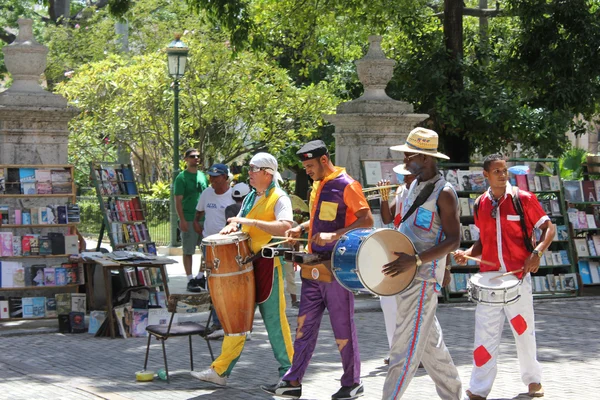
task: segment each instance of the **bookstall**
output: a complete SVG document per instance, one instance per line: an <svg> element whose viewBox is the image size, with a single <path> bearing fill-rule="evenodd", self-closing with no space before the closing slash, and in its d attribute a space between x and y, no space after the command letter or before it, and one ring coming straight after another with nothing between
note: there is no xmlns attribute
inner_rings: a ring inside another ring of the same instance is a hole
<svg viewBox="0 0 600 400"><path fill-rule="evenodd" d="M79 254L79 244L76 226L79 222L79 209L76 203L76 195L72 165L0 165L0 320L57 318L69 321L70 325L81 325L86 311L86 295L77 293L85 282L83 268L70 257Z"/></svg>
<svg viewBox="0 0 600 400"><path fill-rule="evenodd" d="M133 252L122 251L110 254L90 253L84 254L86 268L90 277L94 267L101 267L104 279L104 292L107 299L102 319L106 323L99 323L97 329L96 336L109 336L115 339L118 327L119 335L123 337L138 336L146 336L145 328L150 317L158 315L165 316L169 291L165 265L176 262L167 258L154 256ZM95 299L94 291L101 289L91 281L89 286L88 298ZM95 309L100 308L92 301L89 308ZM116 276L111 274L117 272Z"/></svg>
<svg viewBox="0 0 600 400"><path fill-rule="evenodd" d="M166 316L166 302L169 295L165 265L174 262L167 258L157 257L155 245L151 240L144 211L135 178L132 165L106 162L92 162L89 166L103 218L103 225L98 242L97 250L99 250L104 232L107 232L113 252L108 254L97 253L86 259L86 268L91 276L91 271L96 267L102 268L103 283L90 283L88 293L89 299L95 299L94 291L104 289L106 302L105 311L101 313L99 305L93 303L89 306L103 318L93 325L98 329L95 335L116 337L116 331L121 337L146 336L145 327L155 317Z"/></svg>
<svg viewBox="0 0 600 400"><path fill-rule="evenodd" d="M103 216L103 225L98 243L99 248L104 232L107 232L113 250L141 250L151 253L155 253L155 246L151 241L146 221L145 214L139 194L131 164L123 164L103 162L91 162L91 174Z"/></svg>
<svg viewBox="0 0 600 400"><path fill-rule="evenodd" d="M575 262L580 276L581 293L585 295L594 294L600 294L600 191L600 174L594 175L587 172L600 164L583 164L583 180L565 180L564 185L570 235L573 241Z"/></svg>

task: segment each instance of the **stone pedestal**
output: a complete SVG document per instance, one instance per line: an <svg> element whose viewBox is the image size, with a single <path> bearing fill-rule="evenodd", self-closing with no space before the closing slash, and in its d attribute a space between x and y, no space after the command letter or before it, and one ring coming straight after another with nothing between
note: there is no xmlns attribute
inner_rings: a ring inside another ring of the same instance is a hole
<svg viewBox="0 0 600 400"><path fill-rule="evenodd" d="M335 126L336 151L335 156L336 165L344 167L350 175L364 184L363 173L361 167L361 160L393 160L401 164L403 157L402 153L389 150L390 146L403 144L408 134L416 125L429 117L427 114L415 114L412 104L392 99L385 93L385 88L392 77L395 61L386 58L381 48L381 36L369 36L370 47L364 58L355 62L359 78L365 89L364 93L360 98L338 105L335 115L324 115L324 118Z"/></svg>
<svg viewBox="0 0 600 400"><path fill-rule="evenodd" d="M12 87L0 94L0 164L66 164L68 149L68 121L78 113L77 109L68 106L66 99L45 90L39 84L40 76L45 69L48 49L34 40L32 30L32 19L19 19L19 34L13 43L3 48L6 66L13 79Z"/></svg>

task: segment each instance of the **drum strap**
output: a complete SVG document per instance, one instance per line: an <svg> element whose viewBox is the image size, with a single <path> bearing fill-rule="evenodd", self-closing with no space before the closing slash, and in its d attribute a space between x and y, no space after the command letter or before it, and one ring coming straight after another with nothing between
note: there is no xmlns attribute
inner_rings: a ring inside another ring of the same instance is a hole
<svg viewBox="0 0 600 400"><path fill-rule="evenodd" d="M418 194L415 200L409 209L400 222L400 224L404 223L416 210L419 207L424 204L433 192L435 185L439 180L426 184L422 191Z"/></svg>
<svg viewBox="0 0 600 400"><path fill-rule="evenodd" d="M524 243L525 247L529 252L533 252L534 248L532 241L532 237L528 234L526 225L525 220L524 211L520 199L519 192L519 188L516 186L512 186L512 200L515 210L520 217L520 223L523 235ZM482 197L481 195L474 203L474 215L478 218L478 210L480 201Z"/></svg>

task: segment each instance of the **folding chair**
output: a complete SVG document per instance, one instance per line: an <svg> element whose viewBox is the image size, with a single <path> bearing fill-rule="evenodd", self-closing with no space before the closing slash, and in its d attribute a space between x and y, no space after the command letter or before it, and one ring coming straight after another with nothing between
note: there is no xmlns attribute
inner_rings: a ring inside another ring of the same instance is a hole
<svg viewBox="0 0 600 400"><path fill-rule="evenodd" d="M161 342L165 369L168 383L170 383L165 344L165 342L169 337L188 336L189 340L190 358L190 364L192 372L194 368L193 363L192 336L199 335L206 341L212 361L214 357L211 345L205 334L211 321L211 317L212 303L208 292L192 294L170 294L168 301L168 309L171 314L168 325L151 325L147 326L148 338L146 353L144 364L144 370L146 369L148 360L151 339L154 337ZM196 312L209 311L209 316L204 326L197 323L187 322L173 324L174 317L178 310L178 304L186 309L179 312L185 313Z"/></svg>

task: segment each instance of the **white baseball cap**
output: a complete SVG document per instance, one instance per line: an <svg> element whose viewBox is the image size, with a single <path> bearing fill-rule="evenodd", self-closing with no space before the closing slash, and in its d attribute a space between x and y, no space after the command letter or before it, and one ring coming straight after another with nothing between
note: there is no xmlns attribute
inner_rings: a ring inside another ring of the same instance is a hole
<svg viewBox="0 0 600 400"><path fill-rule="evenodd" d="M232 195L233 197L238 198L242 198L247 195L250 191L250 186L245 183L237 183L237 184L233 186L232 191L233 189Z"/></svg>

